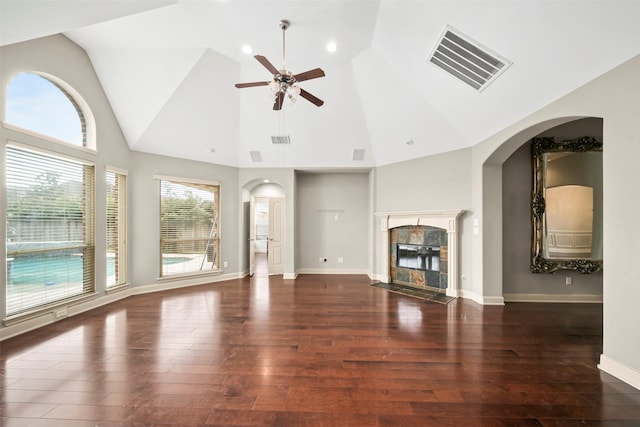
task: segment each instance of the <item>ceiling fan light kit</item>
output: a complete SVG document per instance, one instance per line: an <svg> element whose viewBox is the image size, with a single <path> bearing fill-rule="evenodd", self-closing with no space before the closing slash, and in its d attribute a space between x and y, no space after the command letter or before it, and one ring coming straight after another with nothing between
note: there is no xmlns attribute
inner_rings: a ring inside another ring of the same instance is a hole
<svg viewBox="0 0 640 427"><path fill-rule="evenodd" d="M283 54L282 69L278 70L266 57L259 55L253 57L264 66L273 76L271 81L262 82L240 83L234 85L239 88L262 86L269 86L273 95L274 100L273 109L281 111L285 97L290 100L291 103L295 103L299 95L300 96L317 106L321 106L325 103L318 98L301 88L298 83L302 81L309 80L325 76L324 70L317 68L294 75L292 72L286 69L285 32L290 24L288 20L281 20L279 26L282 31L282 38Z"/></svg>

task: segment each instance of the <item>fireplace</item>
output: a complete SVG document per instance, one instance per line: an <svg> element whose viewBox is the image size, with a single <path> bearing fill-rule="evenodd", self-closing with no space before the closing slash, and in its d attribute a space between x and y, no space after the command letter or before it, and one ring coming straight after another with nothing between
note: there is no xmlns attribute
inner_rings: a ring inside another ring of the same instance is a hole
<svg viewBox="0 0 640 427"><path fill-rule="evenodd" d="M445 292L448 284L447 272L448 268L448 235L447 230L431 226L414 225L396 227L391 230L389 249L390 253L390 281L394 283L438 291Z"/></svg>
<svg viewBox="0 0 640 427"><path fill-rule="evenodd" d="M377 271L374 278L389 284L393 282L425 289L430 289L445 293L449 296L459 296L458 283L458 219L464 210L449 211L376 213L376 233Z"/></svg>

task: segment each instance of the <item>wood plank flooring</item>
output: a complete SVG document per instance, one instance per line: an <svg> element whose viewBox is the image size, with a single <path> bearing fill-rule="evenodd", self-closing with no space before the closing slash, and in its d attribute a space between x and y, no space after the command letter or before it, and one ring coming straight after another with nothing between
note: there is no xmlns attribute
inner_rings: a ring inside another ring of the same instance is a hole
<svg viewBox="0 0 640 427"><path fill-rule="evenodd" d="M640 392L596 369L602 349L602 307L597 304L508 304L504 307L483 306L461 298L447 305L426 302L372 287L365 276L305 275L292 282L259 274L251 278L137 296L56 323L0 343L1 423L5 427L22 426L403 426L640 426Z"/></svg>

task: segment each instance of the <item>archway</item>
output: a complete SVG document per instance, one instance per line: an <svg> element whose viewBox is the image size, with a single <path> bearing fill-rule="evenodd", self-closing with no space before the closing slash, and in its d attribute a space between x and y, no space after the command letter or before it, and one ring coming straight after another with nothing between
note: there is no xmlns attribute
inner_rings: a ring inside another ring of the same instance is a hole
<svg viewBox="0 0 640 427"><path fill-rule="evenodd" d="M265 271L269 274L284 274L284 208L285 192L282 185L263 178L252 180L242 188L243 230L243 241L247 242L246 248L243 252L248 275L254 275L256 257L266 256L267 267Z"/></svg>
<svg viewBox="0 0 640 427"><path fill-rule="evenodd" d="M582 119L586 119L587 117L572 116L552 119L539 123L521 131L506 140L490 154L482 164L482 210L481 208L483 230L482 249L482 298L485 303L504 303L504 288L504 245L503 240L504 206L506 202L503 198L503 167L508 158L534 137L544 133L550 129Z"/></svg>

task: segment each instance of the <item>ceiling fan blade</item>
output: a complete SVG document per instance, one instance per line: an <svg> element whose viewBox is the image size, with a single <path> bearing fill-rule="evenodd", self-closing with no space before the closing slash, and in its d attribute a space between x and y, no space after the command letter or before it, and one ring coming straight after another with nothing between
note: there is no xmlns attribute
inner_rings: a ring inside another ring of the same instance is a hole
<svg viewBox="0 0 640 427"><path fill-rule="evenodd" d="M274 110L281 110L282 106L283 106L284 98L285 95L284 92L278 92L274 102L273 109Z"/></svg>
<svg viewBox="0 0 640 427"><path fill-rule="evenodd" d="M304 98L319 107L323 105L324 101L321 100L303 89L301 89L300 92L300 96Z"/></svg>
<svg viewBox="0 0 640 427"><path fill-rule="evenodd" d="M303 81L317 78L326 76L323 70L319 68L316 68L305 72L294 75L295 79L299 82Z"/></svg>
<svg viewBox="0 0 640 427"><path fill-rule="evenodd" d="M238 88L254 87L259 86L265 86L269 84L271 82L267 81L265 82L257 82L243 83L239 83L235 84L235 87Z"/></svg>
<svg viewBox="0 0 640 427"><path fill-rule="evenodd" d="M279 74L279 70L273 66L267 58L261 55L256 55L253 57L257 60L266 68L273 74Z"/></svg>

